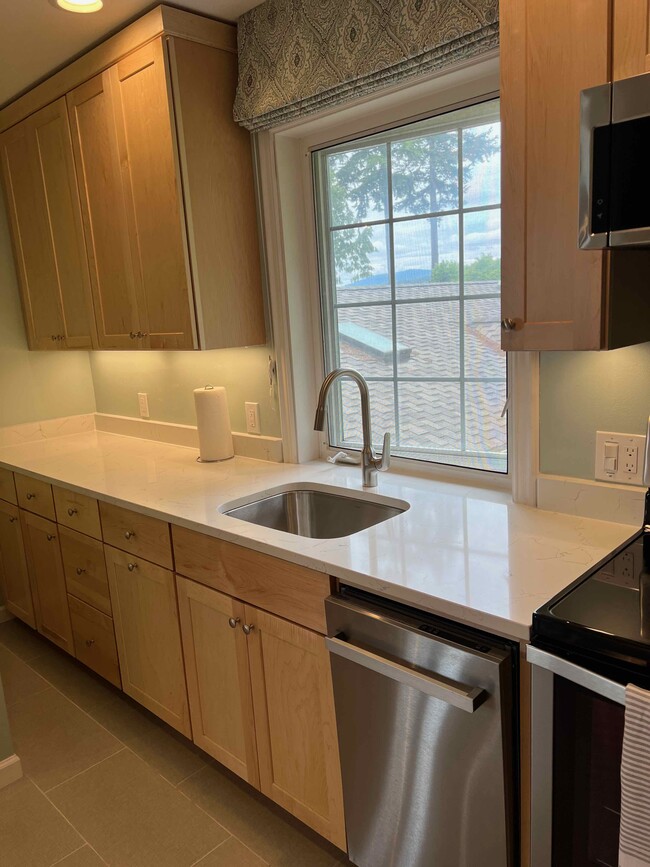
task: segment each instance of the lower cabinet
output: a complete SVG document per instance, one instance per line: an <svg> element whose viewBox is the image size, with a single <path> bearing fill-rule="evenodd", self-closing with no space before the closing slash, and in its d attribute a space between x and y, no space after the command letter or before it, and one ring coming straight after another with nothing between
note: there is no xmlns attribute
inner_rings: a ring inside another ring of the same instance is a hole
<svg viewBox="0 0 650 867"><path fill-rule="evenodd" d="M128 553L106 546L105 553L123 690L129 695L173 727L187 736L192 736L190 723L174 576L172 572Z"/></svg>
<svg viewBox="0 0 650 867"><path fill-rule="evenodd" d="M21 517L25 547L32 587L36 626L39 632L65 651L74 655L74 646L68 604L67 592L59 541L57 525L51 521L25 511L21 511Z"/></svg>
<svg viewBox="0 0 650 867"><path fill-rule="evenodd" d="M69 595L68 599L76 658L98 674L119 688L121 684L119 665L112 618L73 596Z"/></svg>
<svg viewBox="0 0 650 867"><path fill-rule="evenodd" d="M181 621L195 743L283 807L344 850L346 846L338 748L329 659L323 636L177 575Z"/></svg>
<svg viewBox="0 0 650 867"><path fill-rule="evenodd" d="M31 589L21 527L19 509L15 506L0 500L0 587L7 609L13 614L35 629L36 623Z"/></svg>

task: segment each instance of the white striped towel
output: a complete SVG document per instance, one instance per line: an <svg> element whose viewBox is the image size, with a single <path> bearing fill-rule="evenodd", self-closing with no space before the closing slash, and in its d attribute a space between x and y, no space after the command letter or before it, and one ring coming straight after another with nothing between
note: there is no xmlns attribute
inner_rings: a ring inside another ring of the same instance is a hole
<svg viewBox="0 0 650 867"><path fill-rule="evenodd" d="M650 692L628 683L626 694L625 719L621 771L621 814L619 852L619 867L650 867Z"/></svg>

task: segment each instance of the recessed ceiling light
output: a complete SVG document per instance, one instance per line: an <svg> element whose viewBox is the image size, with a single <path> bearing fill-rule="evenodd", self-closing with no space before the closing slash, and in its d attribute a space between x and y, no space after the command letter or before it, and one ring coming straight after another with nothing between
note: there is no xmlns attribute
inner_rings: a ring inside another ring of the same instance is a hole
<svg viewBox="0 0 650 867"><path fill-rule="evenodd" d="M90 13L100 11L103 7L103 0L50 0L51 4L65 11L80 13Z"/></svg>

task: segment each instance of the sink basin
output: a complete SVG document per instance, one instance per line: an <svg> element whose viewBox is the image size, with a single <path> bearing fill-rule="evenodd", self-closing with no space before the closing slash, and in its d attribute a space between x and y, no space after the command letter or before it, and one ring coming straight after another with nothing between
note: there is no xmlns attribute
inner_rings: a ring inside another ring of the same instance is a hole
<svg viewBox="0 0 650 867"><path fill-rule="evenodd" d="M408 504L396 505L323 491L304 488L269 494L249 503L224 510L223 514L262 526L306 537L324 539L348 536L390 519L406 511Z"/></svg>

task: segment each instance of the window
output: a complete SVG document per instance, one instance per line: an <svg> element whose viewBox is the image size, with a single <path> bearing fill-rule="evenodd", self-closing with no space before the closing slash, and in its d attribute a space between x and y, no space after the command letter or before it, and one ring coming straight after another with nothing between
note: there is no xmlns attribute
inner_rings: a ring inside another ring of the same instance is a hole
<svg viewBox="0 0 650 867"><path fill-rule="evenodd" d="M384 430L392 434L392 455L507 473L506 356L500 349L500 142L499 101L494 99L358 140L316 151L313 155L317 217L325 370L348 366L361 372L369 382L374 442L380 448ZM340 381L330 403L330 444L335 447L360 448L361 438L359 399L355 383Z"/></svg>

